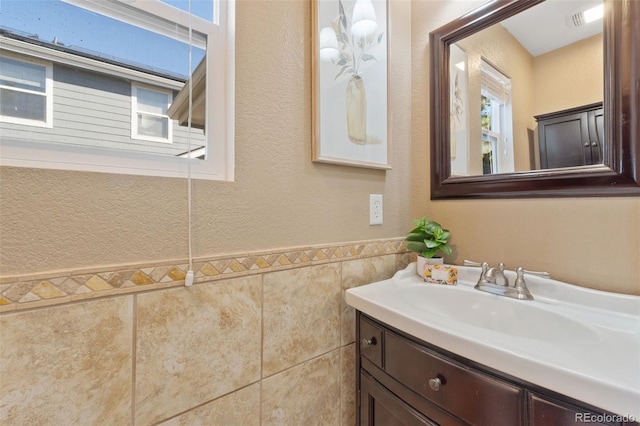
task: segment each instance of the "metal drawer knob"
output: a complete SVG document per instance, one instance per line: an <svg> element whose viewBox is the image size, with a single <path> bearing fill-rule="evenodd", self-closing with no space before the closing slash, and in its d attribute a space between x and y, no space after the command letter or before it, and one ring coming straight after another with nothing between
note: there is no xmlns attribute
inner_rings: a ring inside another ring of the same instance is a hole
<svg viewBox="0 0 640 426"><path fill-rule="evenodd" d="M376 345L377 341L375 337L368 338L370 339L364 338L362 340L362 346L365 348L371 347Z"/></svg>
<svg viewBox="0 0 640 426"><path fill-rule="evenodd" d="M441 384L442 384L440 379L438 378L433 378L428 381L429 385L430 388L434 391L439 391Z"/></svg>

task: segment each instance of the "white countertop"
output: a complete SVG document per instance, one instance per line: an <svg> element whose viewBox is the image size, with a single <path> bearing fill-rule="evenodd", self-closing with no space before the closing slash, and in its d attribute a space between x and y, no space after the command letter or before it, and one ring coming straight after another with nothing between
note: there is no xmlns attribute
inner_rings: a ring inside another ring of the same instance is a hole
<svg viewBox="0 0 640 426"><path fill-rule="evenodd" d="M620 415L640 419L640 297L592 290L549 279L526 276L527 284L535 300L523 301L490 294L473 289L479 275L479 268L458 266L458 286L426 284L415 272L414 263L390 279L346 290L346 302L352 307L378 320L424 341L510 375ZM507 275L512 283L516 274L508 270Z"/></svg>

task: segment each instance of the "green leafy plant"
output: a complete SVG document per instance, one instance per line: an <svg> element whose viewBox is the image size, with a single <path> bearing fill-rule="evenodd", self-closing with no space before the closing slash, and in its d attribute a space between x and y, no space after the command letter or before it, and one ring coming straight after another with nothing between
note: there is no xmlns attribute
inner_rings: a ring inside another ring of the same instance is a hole
<svg viewBox="0 0 640 426"><path fill-rule="evenodd" d="M428 220L426 216L413 221L415 228L411 230L406 239L408 242L407 249L417 253L426 258L433 258L439 250L448 255L453 251L447 244L451 236L450 232L442 227L438 222Z"/></svg>

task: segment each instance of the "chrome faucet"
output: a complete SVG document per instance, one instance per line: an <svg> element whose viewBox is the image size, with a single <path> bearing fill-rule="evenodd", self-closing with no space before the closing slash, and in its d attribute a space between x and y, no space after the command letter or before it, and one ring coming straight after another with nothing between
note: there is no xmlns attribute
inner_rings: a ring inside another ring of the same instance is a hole
<svg viewBox="0 0 640 426"><path fill-rule="evenodd" d="M488 263L484 262L487 266L487 270L481 276L479 282L481 281L492 284L503 286L509 286L508 280L504 274L505 264L500 262L498 268L493 267L489 267Z"/></svg>
<svg viewBox="0 0 640 426"><path fill-rule="evenodd" d="M478 281L474 288L483 291L498 295L524 300L533 300L533 297L527 287L524 277L524 273L532 274L544 277L549 278L550 274L546 272L537 272L525 270L521 267L516 268L516 278L512 287L504 273L505 266L503 263L499 263L498 267L492 267L486 262L480 263L464 260L464 264L470 266L480 266L482 270Z"/></svg>

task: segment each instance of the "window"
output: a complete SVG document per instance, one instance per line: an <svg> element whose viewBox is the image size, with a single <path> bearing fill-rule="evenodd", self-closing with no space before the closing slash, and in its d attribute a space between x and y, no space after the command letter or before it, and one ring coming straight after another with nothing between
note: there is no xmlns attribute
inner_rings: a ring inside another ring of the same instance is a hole
<svg viewBox="0 0 640 426"><path fill-rule="evenodd" d="M52 123L52 69L51 64L35 60L27 61L19 60L12 56L2 55L0 59L0 121L26 125L51 127Z"/></svg>
<svg viewBox="0 0 640 426"><path fill-rule="evenodd" d="M483 174L493 174L498 173L497 161L498 141L500 138L500 117L502 113L503 104L487 96L481 95L481 103L482 147Z"/></svg>
<svg viewBox="0 0 640 426"><path fill-rule="evenodd" d="M490 174L510 172L514 171L513 147L512 138L512 124L511 85L510 79L486 61L482 60L481 67L481 127L482 131L481 144L483 167L483 174Z"/></svg>
<svg viewBox="0 0 640 426"><path fill-rule="evenodd" d="M234 34L235 0L191 0L191 7L184 7L184 0L43 0L35 10L21 0L3 0L3 25L17 27L0 29L0 48L5 56L23 65L16 83L2 63L2 118L0 122L0 160L2 165L167 176L185 176L189 173L195 178L232 181L234 169ZM42 125L42 98L53 106L43 114L50 128L42 130L26 129L4 119L6 109L8 116L21 114ZM24 110L11 109L5 89L30 108ZM42 78L35 76L44 69L47 75L45 95L42 91ZM38 65L32 70L24 65Z"/></svg>
<svg viewBox="0 0 640 426"><path fill-rule="evenodd" d="M167 114L168 108L172 101L172 93L169 91L161 91L157 89L146 88L136 84L132 84L132 103L131 138L170 143L172 142L172 122Z"/></svg>

